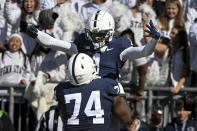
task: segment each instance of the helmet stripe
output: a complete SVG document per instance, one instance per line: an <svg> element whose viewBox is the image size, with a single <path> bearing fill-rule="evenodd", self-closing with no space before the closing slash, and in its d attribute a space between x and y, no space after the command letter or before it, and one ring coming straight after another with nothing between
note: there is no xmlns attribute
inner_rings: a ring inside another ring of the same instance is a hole
<svg viewBox="0 0 197 131"><path fill-rule="evenodd" d="M72 75L76 83L79 84L79 83L76 78L75 72L75 68L74 70L76 61L78 54L79 56L79 52L74 58L73 60L72 69Z"/></svg>
<svg viewBox="0 0 197 131"><path fill-rule="evenodd" d="M94 23L94 27L96 27L97 19L100 11L101 10L97 11L95 16Z"/></svg>

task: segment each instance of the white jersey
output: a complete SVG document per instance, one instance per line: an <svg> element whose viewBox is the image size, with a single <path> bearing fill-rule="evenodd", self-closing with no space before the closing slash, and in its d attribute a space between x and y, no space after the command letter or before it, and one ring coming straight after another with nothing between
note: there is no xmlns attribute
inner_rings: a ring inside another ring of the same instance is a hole
<svg viewBox="0 0 197 131"><path fill-rule="evenodd" d="M42 71L49 74L50 76L50 82L58 82L62 81L66 79L66 70L67 58L65 54L63 52L59 51L52 50L48 53L40 52L39 54L35 55L32 56L31 64L32 70L32 76L36 75L34 76L36 77L38 73L38 71ZM33 79L32 77L32 80L35 80L35 78Z"/></svg>
<svg viewBox="0 0 197 131"><path fill-rule="evenodd" d="M142 46L143 33L143 29L142 16L141 12L137 12L136 15L136 17L134 17L131 11L132 10L128 10L128 12L121 17L117 28L118 28L117 31L120 32L121 32L129 28L134 32L135 36L135 38L136 44L140 46L141 44Z"/></svg>
<svg viewBox="0 0 197 131"><path fill-rule="evenodd" d="M80 15L83 21L86 22L89 16L98 10L108 10L109 6L112 4L112 0L106 0L106 2L100 5L97 5L92 2L89 2L85 4L81 7L81 10Z"/></svg>
<svg viewBox="0 0 197 131"><path fill-rule="evenodd" d="M29 83L31 70L29 60L27 56L24 57L23 53L19 51L14 53L9 51L5 51L4 54L2 53L0 53L0 83L19 84L21 80L25 79L27 83ZM2 55L3 55L3 59L2 60Z"/></svg>

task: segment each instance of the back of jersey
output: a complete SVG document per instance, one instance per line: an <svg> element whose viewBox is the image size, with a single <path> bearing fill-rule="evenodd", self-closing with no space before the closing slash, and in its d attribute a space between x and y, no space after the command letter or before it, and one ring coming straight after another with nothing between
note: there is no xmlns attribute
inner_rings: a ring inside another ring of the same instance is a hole
<svg viewBox="0 0 197 131"><path fill-rule="evenodd" d="M106 78L102 79L97 79L93 80L90 84L86 85L78 86L71 85L70 83L60 83L56 88L56 97L58 101L58 105L60 109L63 118L64 130L67 131L100 131L108 131L110 122L112 106L115 94L116 95L118 95L120 90L116 81L115 81L111 79Z"/></svg>

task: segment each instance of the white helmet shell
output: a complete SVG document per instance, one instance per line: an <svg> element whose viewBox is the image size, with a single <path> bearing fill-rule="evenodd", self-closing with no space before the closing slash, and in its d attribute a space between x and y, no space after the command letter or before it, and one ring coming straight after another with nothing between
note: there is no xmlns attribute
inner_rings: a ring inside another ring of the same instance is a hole
<svg viewBox="0 0 197 131"><path fill-rule="evenodd" d="M103 10L98 10L100 11L97 11L90 16L86 24L86 26L85 30L87 38L91 41L92 41L95 48L100 48L104 46L104 45L112 40L114 32L115 25L113 17L108 12ZM104 38L102 42L98 42L97 38L96 37L99 36L103 36Z"/></svg>
<svg viewBox="0 0 197 131"><path fill-rule="evenodd" d="M76 85L88 84L89 83L94 79L95 79L95 78L97 74L96 66L94 60L89 56L83 53L78 53L80 54L76 54L71 57L68 62L68 74L71 84Z"/></svg>

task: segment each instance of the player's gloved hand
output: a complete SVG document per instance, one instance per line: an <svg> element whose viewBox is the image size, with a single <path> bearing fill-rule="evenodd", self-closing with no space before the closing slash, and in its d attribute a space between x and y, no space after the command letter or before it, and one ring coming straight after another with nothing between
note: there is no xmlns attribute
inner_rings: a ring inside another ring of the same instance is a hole
<svg viewBox="0 0 197 131"><path fill-rule="evenodd" d="M160 37L160 34L156 28L155 27L151 19L148 26L148 24L145 26L150 30L146 30L146 28L144 31L149 33L149 35L144 35L144 37L151 37L157 39L161 38Z"/></svg>
<svg viewBox="0 0 197 131"><path fill-rule="evenodd" d="M33 25L28 26L26 32L28 35L34 39L38 36L38 30L39 26L37 26L33 24Z"/></svg>

